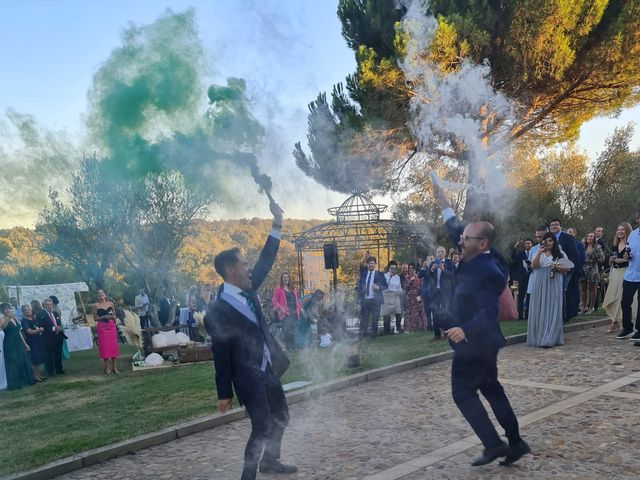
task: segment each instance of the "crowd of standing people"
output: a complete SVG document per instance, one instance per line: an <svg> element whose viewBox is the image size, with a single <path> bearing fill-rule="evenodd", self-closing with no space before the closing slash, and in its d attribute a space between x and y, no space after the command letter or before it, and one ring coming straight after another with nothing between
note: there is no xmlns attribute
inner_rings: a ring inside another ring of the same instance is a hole
<svg viewBox="0 0 640 480"><path fill-rule="evenodd" d="M568 227L563 231L560 219L554 219L547 225L540 225L535 232L535 242L530 239L520 239L516 242L511 257L511 277L518 282L518 310L520 319L527 319L528 325L527 345L546 348L564 344L563 325L580 313L590 315L601 305L611 320L607 333L616 333L616 339L631 338L636 346L640 346L640 335L636 293L640 288L640 261L636 260L640 254L640 243L638 229L634 230L628 222L621 222L617 227L611 243L604 241L604 227L598 227L589 232L579 241L575 227ZM636 216L636 222L640 227L640 211Z"/></svg>
<svg viewBox="0 0 640 480"><path fill-rule="evenodd" d="M63 363L65 358L69 358L65 342L67 338L63 326L57 297L53 295L40 301L35 300L19 306L17 298L12 297L9 303L0 303L0 389L13 390L32 385L53 377L66 374ZM97 293L98 299L93 308L94 319L96 320L96 338L99 356L104 362L104 374L119 373L116 362L119 355L117 330L114 304L108 300L105 291L100 288Z"/></svg>

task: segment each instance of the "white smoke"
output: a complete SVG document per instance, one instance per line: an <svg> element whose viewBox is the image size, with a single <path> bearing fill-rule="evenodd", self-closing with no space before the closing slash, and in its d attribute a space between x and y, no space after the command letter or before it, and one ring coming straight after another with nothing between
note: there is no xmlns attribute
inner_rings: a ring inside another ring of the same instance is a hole
<svg viewBox="0 0 640 480"><path fill-rule="evenodd" d="M504 211L506 182L501 169L509 152L505 149L497 149L490 157L488 152L496 135L490 135L483 144L484 124L487 118L497 126L510 124L509 120L513 115L513 106L505 96L495 90L491 83L491 68L488 61L478 65L463 59L458 69L451 72L443 72L436 63L429 59L427 53L436 33L439 24L434 17L427 15L428 6L423 0L403 1L407 11L400 28L407 34L406 56L400 65L414 94L410 101L411 120L409 126L418 143L419 150L427 151L431 148L449 148L457 143L467 152L468 160L487 179L483 185L456 184L448 186L455 189L474 188L487 195L491 206L497 211Z"/></svg>

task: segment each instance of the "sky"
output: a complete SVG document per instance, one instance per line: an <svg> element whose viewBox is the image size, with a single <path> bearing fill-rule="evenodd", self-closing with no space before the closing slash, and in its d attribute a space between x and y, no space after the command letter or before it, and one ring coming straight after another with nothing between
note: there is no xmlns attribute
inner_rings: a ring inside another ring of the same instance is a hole
<svg viewBox="0 0 640 480"><path fill-rule="evenodd" d="M178 13L194 7L207 62L207 82L223 83L227 77L240 77L246 80L254 112L269 132L270 150L262 169L274 179L274 196L279 200L288 216L298 218L329 218L326 209L340 204L345 196L328 191L303 175L297 168L291 153L295 142L301 140L306 150L307 106L321 91L330 92L333 86L355 70L354 54L341 36L341 26L336 14L336 2L327 0L211 0L205 1L183 0L91 0L23 0L19 2L3 2L0 18L0 58L3 64L0 79L0 121L7 109L31 115L45 129L64 132L79 141L83 136L83 120L87 112L87 92L91 86L93 76L112 51L119 46L123 30L132 23L138 25L150 24L168 9ZM593 159L604 147L605 140L615 127L640 118L640 107L623 112L617 119L597 119L583 126L579 143ZM269 216L267 202L252 188L239 193L236 204L219 206L216 215L221 217ZM35 212L21 211L20 215L2 215L0 228L19 225L34 226ZM640 132L635 132L634 147L640 147Z"/></svg>

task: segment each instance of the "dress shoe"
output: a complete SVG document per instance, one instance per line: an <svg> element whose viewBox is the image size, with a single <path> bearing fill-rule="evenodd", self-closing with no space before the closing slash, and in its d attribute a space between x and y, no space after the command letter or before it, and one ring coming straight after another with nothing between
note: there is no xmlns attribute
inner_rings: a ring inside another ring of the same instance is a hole
<svg viewBox="0 0 640 480"><path fill-rule="evenodd" d="M268 461L262 460L259 465L259 471L262 473L288 474L294 473L298 470L296 466L284 464L278 460L274 460Z"/></svg>
<svg viewBox="0 0 640 480"><path fill-rule="evenodd" d="M640 347L640 341L637 341L632 344L635 346L636 346Z"/></svg>
<svg viewBox="0 0 640 480"><path fill-rule="evenodd" d="M500 465L507 466L512 464L519 460L523 456L531 452L529 445L525 441L521 439L519 442L512 446L511 444L509 447L509 452L504 461L500 462Z"/></svg>
<svg viewBox="0 0 640 480"><path fill-rule="evenodd" d="M633 330L629 330L623 329L616 335L616 339L625 339L633 335Z"/></svg>
<svg viewBox="0 0 640 480"><path fill-rule="evenodd" d="M471 466L480 466L488 464L500 457L506 457L510 452L509 447L503 442L498 446L484 449L482 455L478 457L472 462Z"/></svg>

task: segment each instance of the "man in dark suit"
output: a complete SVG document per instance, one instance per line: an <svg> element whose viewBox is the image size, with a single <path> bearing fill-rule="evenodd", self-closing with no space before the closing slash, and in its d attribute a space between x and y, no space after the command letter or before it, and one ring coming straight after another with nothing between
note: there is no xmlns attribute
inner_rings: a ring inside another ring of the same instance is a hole
<svg viewBox="0 0 640 480"><path fill-rule="evenodd" d="M530 272L528 265L528 256L533 244L532 240L530 239L523 240L519 239L514 246L511 256L513 267L513 277L518 283L518 304L517 302L519 320L527 319L526 304L526 297Z"/></svg>
<svg viewBox="0 0 640 480"><path fill-rule="evenodd" d="M46 368L49 376L54 376L57 374L65 374L62 362L62 352L64 336L59 315L53 308L53 301L49 298L45 298L42 303L43 309L38 315L36 321L38 326L44 329L43 334L46 356Z"/></svg>
<svg viewBox="0 0 640 480"><path fill-rule="evenodd" d="M460 246L463 252L463 258L455 274L455 290L453 304L453 314L445 332L454 351L452 366L452 395L456 404L482 442L484 449L482 455L473 461L472 466L485 465L500 457L506 457L502 464L509 466L531 450L520 436L518 422L502 386L498 381L497 362L498 352L506 343L498 322L499 297L507 283L507 263L491 246L495 237L495 230L489 222L472 222L465 227L459 222L439 186L434 181L434 191L438 202L442 208L446 227L452 241ZM509 447L499 437L478 395L479 389L491 406L498 421L504 429L509 442Z"/></svg>
<svg viewBox="0 0 640 480"><path fill-rule="evenodd" d="M439 340L442 338L440 325L445 324L447 318L451 313L450 309L454 285L454 266L452 261L446 258L446 249L440 245L436 250L436 257L427 268L428 276L428 301L433 318L433 327L434 335L433 340Z"/></svg>
<svg viewBox="0 0 640 480"><path fill-rule="evenodd" d="M554 218L549 223L549 229L556 237L562 249L570 261L574 264L574 268L564 275L563 280L563 318L565 323L577 315L579 308L579 278L582 274L582 266L584 262L581 260L579 250L576 239L567 233L562 231L562 224L559 218Z"/></svg>
<svg viewBox="0 0 640 480"><path fill-rule="evenodd" d="M256 291L268 274L275 260L280 241L283 213L279 206L272 201L269 206L274 217L273 228L266 241L257 263L251 272L246 259L237 248L221 252L215 257L214 267L224 280L223 291L205 315L205 326L211 338L215 369L215 378L218 397L218 411L225 412L230 408L234 390L241 405L245 406L253 428L245 449L242 480L252 480L256 478L258 467L262 473L294 473L298 468L280 462L281 440L289 418L288 405L279 379L289 366L289 360L269 331Z"/></svg>
<svg viewBox="0 0 640 480"><path fill-rule="evenodd" d="M382 292L388 287L387 282L383 272L375 271L376 261L375 257L369 256L368 251L362 266L360 266L360 272L358 284L358 293L360 301L360 321L359 330L361 336L366 336L369 323L371 327L370 337L374 339L377 335L378 324L380 316L381 307L383 303L383 296Z"/></svg>
<svg viewBox="0 0 640 480"><path fill-rule="evenodd" d="M169 294L167 291L164 291L159 303L158 318L162 328L170 324L169 322L170 316L171 306L171 302Z"/></svg>

